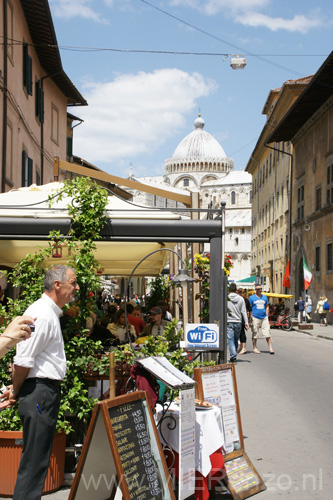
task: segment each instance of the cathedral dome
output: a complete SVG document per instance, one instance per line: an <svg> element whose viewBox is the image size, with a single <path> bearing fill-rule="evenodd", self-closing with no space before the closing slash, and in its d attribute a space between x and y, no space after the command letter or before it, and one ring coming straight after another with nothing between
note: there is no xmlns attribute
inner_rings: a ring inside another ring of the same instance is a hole
<svg viewBox="0 0 333 500"><path fill-rule="evenodd" d="M198 161L221 160L226 158L226 155L222 147L214 137L207 132L203 130L205 123L200 115L194 122L195 130L186 136L179 144L174 152L172 160Z"/></svg>
<svg viewBox="0 0 333 500"><path fill-rule="evenodd" d="M206 180L217 179L221 174L225 175L234 168L233 160L227 157L220 143L211 135L207 132L203 130L205 122L199 114L194 123L195 130L186 136L179 144L175 150L172 157L166 160L164 166L165 175L173 186L177 186L181 179L191 174L193 177L192 184L197 186L201 184L201 182L208 174L209 176ZM191 184L187 184L191 187Z"/></svg>

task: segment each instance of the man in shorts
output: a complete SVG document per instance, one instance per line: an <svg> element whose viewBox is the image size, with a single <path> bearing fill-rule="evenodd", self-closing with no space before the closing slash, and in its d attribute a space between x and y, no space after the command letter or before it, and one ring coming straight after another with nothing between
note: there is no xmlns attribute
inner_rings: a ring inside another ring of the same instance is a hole
<svg viewBox="0 0 333 500"><path fill-rule="evenodd" d="M269 305L267 297L261 293L262 291L262 285L255 285L255 294L249 297L249 301L252 309L250 318L250 322L252 319L252 329L253 351L254 353L259 354L260 352L257 346L257 341L260 327L262 329L262 333L266 340L270 350L270 354L274 354L274 350L273 350L268 317L269 309Z"/></svg>

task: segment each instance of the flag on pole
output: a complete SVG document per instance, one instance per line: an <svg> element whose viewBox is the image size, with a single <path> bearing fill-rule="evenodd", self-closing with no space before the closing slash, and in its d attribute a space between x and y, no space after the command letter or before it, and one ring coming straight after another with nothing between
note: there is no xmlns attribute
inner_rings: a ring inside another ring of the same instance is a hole
<svg viewBox="0 0 333 500"><path fill-rule="evenodd" d="M303 265L304 283L304 289L307 290L312 282L313 276L312 278L312 274L309 269L306 263L305 257L303 254Z"/></svg>
<svg viewBox="0 0 333 500"><path fill-rule="evenodd" d="M287 264L283 281L283 286L287 288L291 287L290 286L290 275L289 264L289 260L288 260Z"/></svg>

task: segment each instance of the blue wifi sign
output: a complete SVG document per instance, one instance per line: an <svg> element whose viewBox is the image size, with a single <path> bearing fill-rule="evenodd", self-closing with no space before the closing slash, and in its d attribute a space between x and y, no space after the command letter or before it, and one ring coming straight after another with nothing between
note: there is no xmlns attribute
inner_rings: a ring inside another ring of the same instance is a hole
<svg viewBox="0 0 333 500"><path fill-rule="evenodd" d="M219 329L218 325L214 324L187 324L185 331L186 335L185 342L186 347L190 349L197 348L205 348L214 349L219 347Z"/></svg>

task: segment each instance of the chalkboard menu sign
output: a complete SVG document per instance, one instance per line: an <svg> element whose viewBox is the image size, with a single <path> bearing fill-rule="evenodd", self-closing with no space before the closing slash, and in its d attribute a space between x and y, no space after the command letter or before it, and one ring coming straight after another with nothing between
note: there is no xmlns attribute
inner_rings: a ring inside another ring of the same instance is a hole
<svg viewBox="0 0 333 500"><path fill-rule="evenodd" d="M167 468L150 406L145 392L141 390L112 399L101 401L96 404L70 494L69 499L86 500L111 500L115 498L117 489L121 489L123 500L174 500L174 494L171 485L171 481Z"/></svg>
<svg viewBox="0 0 333 500"><path fill-rule="evenodd" d="M225 483L234 499L239 500L245 499L267 488L245 452L239 451L235 457L225 461L226 477Z"/></svg>
<svg viewBox="0 0 333 500"><path fill-rule="evenodd" d="M114 407L109 409L110 418L118 450L119 456L123 469L129 491L132 499L139 500L149 499L154 500L162 500L163 496L163 489L162 480L156 460L151 448L150 437L146 415L142 400L137 400L123 405Z"/></svg>

